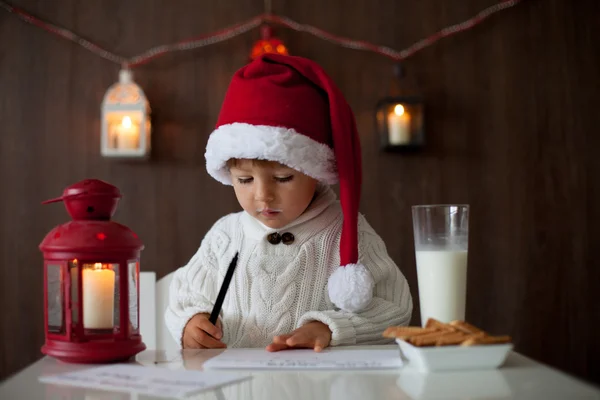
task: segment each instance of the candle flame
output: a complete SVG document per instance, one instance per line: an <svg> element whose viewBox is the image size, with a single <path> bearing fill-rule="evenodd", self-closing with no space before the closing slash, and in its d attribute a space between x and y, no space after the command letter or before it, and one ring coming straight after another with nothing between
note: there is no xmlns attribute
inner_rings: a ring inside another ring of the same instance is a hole
<svg viewBox="0 0 600 400"><path fill-rule="evenodd" d="M394 108L394 113L399 116L403 115L405 112L404 106L400 104L397 104Z"/></svg>
<svg viewBox="0 0 600 400"><path fill-rule="evenodd" d="M122 126L126 128L130 128L132 124L131 118L129 116L125 116L122 121Z"/></svg>

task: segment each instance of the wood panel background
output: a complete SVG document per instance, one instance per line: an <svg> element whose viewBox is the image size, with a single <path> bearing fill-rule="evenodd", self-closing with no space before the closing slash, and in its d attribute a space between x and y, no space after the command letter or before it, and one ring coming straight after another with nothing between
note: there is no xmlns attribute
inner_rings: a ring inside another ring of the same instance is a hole
<svg viewBox="0 0 600 400"><path fill-rule="evenodd" d="M600 382L600 343L593 327L599 318L600 265L596 257L600 239L600 186L599 83L600 57L598 43L600 4L597 0L528 0L465 33L444 40L407 60L407 71L417 79L427 102L427 149L414 155L380 153L374 131L374 104L390 90L392 64L382 56L341 48L306 34L278 29L292 53L315 59L333 76L355 111L363 145L365 182L361 209L387 243L387 249L409 279L414 298L418 299L410 210L412 204L460 202L472 204L467 319L489 330L512 335L518 351L588 380ZM89 176L116 184L125 193L115 218L135 230L145 242L141 269L157 271L159 278L183 264L192 256L205 232L219 216L239 209L231 190L210 179L204 168L204 148L231 76L245 61L258 30L207 48L161 57L135 71L135 80L144 88L153 109L153 160L143 163L116 162L99 156L100 103L107 88L117 80L118 67L73 44L25 23L0 9L0 356L0 379L10 375L42 356L39 349L43 342L42 258L37 246L49 229L68 218L61 205L40 206L40 201L60 194L64 187ZM142 0L89 2L73 0L15 0L11 3L73 31L119 54L131 56L159 44L169 43L237 23L263 11L263 1ZM458 22L493 4L495 0L354 0L273 0L273 11L341 35L387 45L398 50L447 25ZM417 301L413 321L420 321Z"/></svg>

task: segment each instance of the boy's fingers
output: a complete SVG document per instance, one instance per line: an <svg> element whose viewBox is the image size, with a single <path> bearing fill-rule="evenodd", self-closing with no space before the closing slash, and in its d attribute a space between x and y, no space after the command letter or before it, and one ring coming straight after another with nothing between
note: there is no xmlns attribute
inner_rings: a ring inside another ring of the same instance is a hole
<svg viewBox="0 0 600 400"><path fill-rule="evenodd" d="M278 344L286 344L286 341L293 335L288 334L287 335L283 335L275 336L273 339L273 343Z"/></svg>
<svg viewBox="0 0 600 400"><path fill-rule="evenodd" d="M206 348L225 348L226 346L224 343L216 339L206 332L199 328L193 331L193 338L197 343Z"/></svg>
<svg viewBox="0 0 600 400"><path fill-rule="evenodd" d="M194 327L196 328L190 331L190 333L191 339L197 343L198 345L202 345L202 343L204 339L208 335L198 327Z"/></svg>
<svg viewBox="0 0 600 400"><path fill-rule="evenodd" d="M214 338L219 339L221 339L222 335L221 330L220 328L214 325L209 321L205 319L205 320L200 321L197 326L203 331L207 333Z"/></svg>
<svg viewBox="0 0 600 400"><path fill-rule="evenodd" d="M321 337L317 337L315 341L314 350L317 352L321 352L324 348L328 346L328 344L325 338Z"/></svg>
<svg viewBox="0 0 600 400"><path fill-rule="evenodd" d="M300 331L295 333L288 338L285 343L289 346L305 346L312 347L313 341L314 343L314 338Z"/></svg>
<svg viewBox="0 0 600 400"><path fill-rule="evenodd" d="M286 343L272 343L266 347L266 350L270 352L274 352L287 349L290 347L285 344Z"/></svg>
<svg viewBox="0 0 600 400"><path fill-rule="evenodd" d="M184 347L184 349L199 349L204 348L204 347L189 335L186 335L186 338L185 336L183 341Z"/></svg>

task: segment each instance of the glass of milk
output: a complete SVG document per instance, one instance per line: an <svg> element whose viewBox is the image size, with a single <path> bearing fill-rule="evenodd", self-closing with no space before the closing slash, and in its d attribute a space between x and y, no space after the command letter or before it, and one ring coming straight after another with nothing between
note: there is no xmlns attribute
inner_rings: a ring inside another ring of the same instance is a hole
<svg viewBox="0 0 600 400"><path fill-rule="evenodd" d="M413 223L421 319L424 326L428 318L434 318L444 322L465 319L467 273L469 205L420 205L412 207Z"/></svg>

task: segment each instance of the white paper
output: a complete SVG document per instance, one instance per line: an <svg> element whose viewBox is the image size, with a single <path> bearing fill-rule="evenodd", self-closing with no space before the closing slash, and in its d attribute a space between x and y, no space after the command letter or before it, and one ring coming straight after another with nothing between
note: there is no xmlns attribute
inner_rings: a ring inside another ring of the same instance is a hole
<svg viewBox="0 0 600 400"><path fill-rule="evenodd" d="M45 383L91 388L113 391L130 392L168 397L183 397L200 391L213 389L224 385L242 380L251 377L236 373L207 372L180 370L169 370L161 368L121 364L116 364L50 376L43 376L38 379Z"/></svg>
<svg viewBox="0 0 600 400"><path fill-rule="evenodd" d="M204 369L330 369L340 370L363 369L387 369L398 368L402 366L402 361L398 349L369 349L354 350L339 348L330 348L318 353L310 349L298 349L275 352L269 352L263 349L229 349L204 363Z"/></svg>

